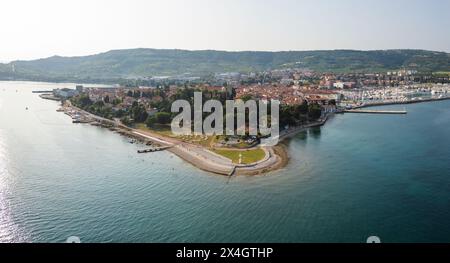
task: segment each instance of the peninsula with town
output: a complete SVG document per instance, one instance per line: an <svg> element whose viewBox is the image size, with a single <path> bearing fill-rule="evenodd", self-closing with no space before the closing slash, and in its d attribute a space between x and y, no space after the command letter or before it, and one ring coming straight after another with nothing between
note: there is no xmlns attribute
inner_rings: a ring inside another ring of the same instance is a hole
<svg viewBox="0 0 450 263"><path fill-rule="evenodd" d="M81 73L68 75L68 63L76 64L82 58L69 58L55 57L33 62L10 62L10 72L3 70L3 77L35 80L38 75L41 81L74 80L78 83L98 82L108 84L103 87L76 85L61 89L37 91L43 99L62 101L60 110L70 116L74 123L86 123L104 127L129 137L130 143L143 143L147 148L138 150L136 154L150 154L157 151L169 151L202 170L227 176L243 174L247 175L264 174L282 168L288 163L289 157L283 143L284 140L310 128L324 125L333 114L408 114L404 111L366 109L373 106L416 103L450 99L450 57L448 53L410 50L360 52L356 51L305 52L291 53L289 57L282 53L214 53L198 51L200 53L179 51L173 54L183 57L161 57L157 50L134 50L129 52L149 58L158 58L158 68L147 59L148 75L142 74L142 67L125 75L112 72L112 67L102 73L92 69L92 75L82 75L89 71L79 69L80 65L73 65L72 70ZM201 92L204 101L211 99L219 101L224 105L226 100L263 100L268 101L277 100L281 103L279 111L279 144L275 146L261 146L262 134L250 135L246 126L246 135L174 135L171 130L171 121L178 113L171 112L171 103L181 99L193 103L194 92ZM38 74L32 74L34 67L43 66L50 68L49 64L60 65L62 69L52 71L44 77ZM259 56L266 59L270 54L272 61L254 63L248 56ZM96 56L109 57L126 51L113 51ZM183 69L172 66L178 62L182 65L193 61ZM92 61L91 57L84 61L88 68ZM206 53L214 56L210 59L202 58Z"/></svg>

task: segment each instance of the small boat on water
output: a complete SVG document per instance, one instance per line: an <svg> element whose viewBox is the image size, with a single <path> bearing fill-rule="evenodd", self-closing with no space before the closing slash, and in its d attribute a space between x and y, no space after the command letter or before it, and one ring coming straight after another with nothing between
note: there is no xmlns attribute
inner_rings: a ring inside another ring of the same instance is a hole
<svg viewBox="0 0 450 263"><path fill-rule="evenodd" d="M145 150L139 150L136 152L140 154L145 153L149 153L157 151L157 149L149 149Z"/></svg>

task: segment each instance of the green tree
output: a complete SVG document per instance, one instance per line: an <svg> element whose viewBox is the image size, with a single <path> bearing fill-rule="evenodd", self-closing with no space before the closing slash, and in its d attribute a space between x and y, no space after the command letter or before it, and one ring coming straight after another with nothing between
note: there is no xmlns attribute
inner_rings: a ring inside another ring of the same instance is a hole
<svg viewBox="0 0 450 263"><path fill-rule="evenodd" d="M280 118L280 122L281 126L289 125L293 125L296 123L295 112L294 107L292 106L285 105L281 105L280 112L279 111Z"/></svg>
<svg viewBox="0 0 450 263"><path fill-rule="evenodd" d="M93 102L92 102L87 94L82 94L78 96L71 99L71 101L74 105L79 107L81 108L85 108L93 104Z"/></svg>
<svg viewBox="0 0 450 263"><path fill-rule="evenodd" d="M321 116L322 110L320 105L318 104L310 104L309 106L308 113L308 117L309 115L310 119L315 120L319 119Z"/></svg>
<svg viewBox="0 0 450 263"><path fill-rule="evenodd" d="M112 102L112 104L116 106L117 105L123 102L122 101L120 98L114 98Z"/></svg>
<svg viewBox="0 0 450 263"><path fill-rule="evenodd" d="M302 104L296 105L295 110L297 115L306 115L308 112L308 105L307 101L304 101Z"/></svg>
<svg viewBox="0 0 450 263"><path fill-rule="evenodd" d="M114 112L113 116L116 118L121 118L125 116L125 111L121 109L117 110L116 112Z"/></svg>
<svg viewBox="0 0 450 263"><path fill-rule="evenodd" d="M133 123L131 122L130 118L127 116L123 117L119 120L124 124L124 125L129 126Z"/></svg>
<svg viewBox="0 0 450 263"><path fill-rule="evenodd" d="M145 122L148 116L148 114L145 107L143 105L139 104L135 101L132 106L131 109L131 115L135 122Z"/></svg>
<svg viewBox="0 0 450 263"><path fill-rule="evenodd" d="M252 99L252 96L249 94L247 94L241 97L241 99L245 102L246 102Z"/></svg>
<svg viewBox="0 0 450 263"><path fill-rule="evenodd" d="M155 116L149 116L146 121L146 125L147 127L151 127L155 124L156 124L157 121Z"/></svg>
<svg viewBox="0 0 450 263"><path fill-rule="evenodd" d="M171 114L167 112L159 112L155 114L156 122L160 124L167 124L171 122Z"/></svg>
<svg viewBox="0 0 450 263"><path fill-rule="evenodd" d="M103 101L99 101L95 102L93 106L97 108L100 108L104 106L105 105Z"/></svg>

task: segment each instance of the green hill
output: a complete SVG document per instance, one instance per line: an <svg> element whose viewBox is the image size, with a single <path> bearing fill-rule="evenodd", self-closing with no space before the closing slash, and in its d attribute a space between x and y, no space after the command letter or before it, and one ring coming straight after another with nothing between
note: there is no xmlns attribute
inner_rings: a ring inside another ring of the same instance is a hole
<svg viewBox="0 0 450 263"><path fill-rule="evenodd" d="M15 61L8 64L0 64L0 78L18 79L63 81L76 80L110 80L120 78L136 78L154 76L176 75L186 73L197 75L222 72L248 72L289 67L304 68L325 72L368 72L394 70L403 68L414 69L421 71L450 71L450 53L419 50L391 50L369 51L342 50L322 51L246 52L231 52L207 50L203 51L140 49L130 49L128 50L115 50L95 55L78 57L64 57L56 56L43 59L28 61Z"/></svg>

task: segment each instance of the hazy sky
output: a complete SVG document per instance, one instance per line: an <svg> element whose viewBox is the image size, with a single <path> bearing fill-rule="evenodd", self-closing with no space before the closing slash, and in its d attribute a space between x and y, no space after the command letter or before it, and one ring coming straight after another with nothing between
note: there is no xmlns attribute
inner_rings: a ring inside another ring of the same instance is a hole
<svg viewBox="0 0 450 263"><path fill-rule="evenodd" d="M363 0L220 0L38 0L0 0L0 61L41 58L56 55L71 56L93 54L114 49L134 48L138 47L159 48L237 50L304 50L327 49L375 49L414 48L450 52L450 0Z"/></svg>

